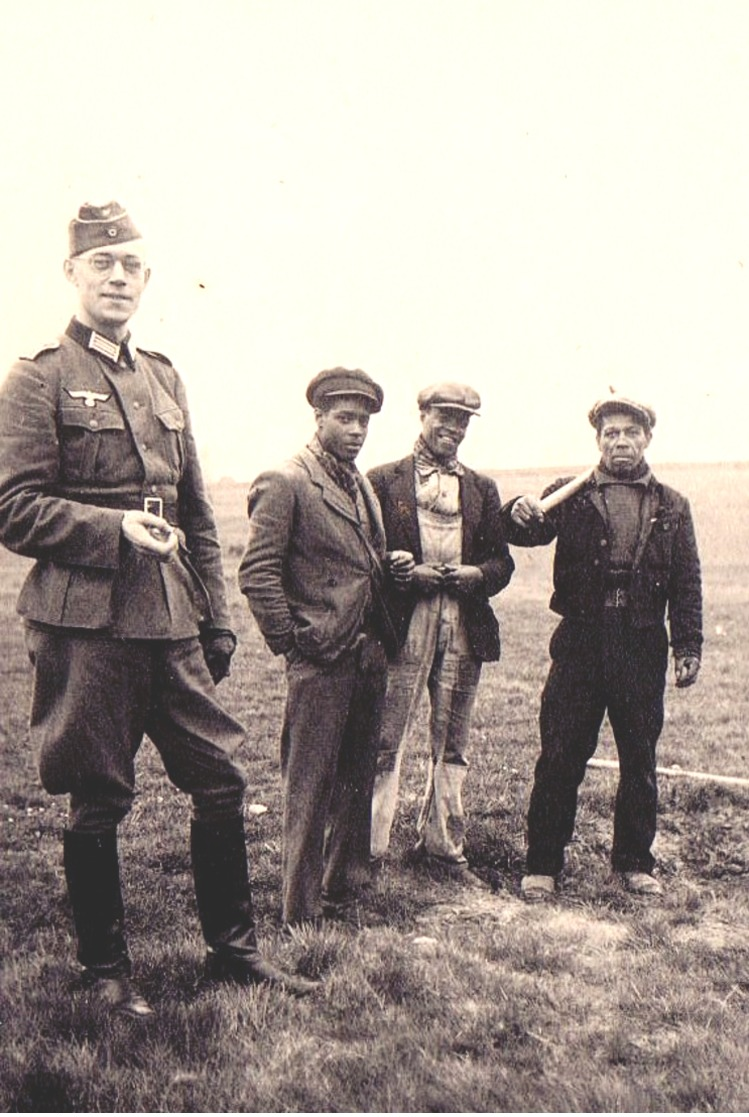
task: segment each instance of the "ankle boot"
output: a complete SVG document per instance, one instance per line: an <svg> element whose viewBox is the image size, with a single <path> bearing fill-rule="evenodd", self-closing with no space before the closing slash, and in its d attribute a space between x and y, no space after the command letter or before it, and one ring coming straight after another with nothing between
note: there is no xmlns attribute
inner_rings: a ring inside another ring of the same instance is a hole
<svg viewBox="0 0 749 1117"><path fill-rule="evenodd" d="M261 984L276 984L297 995L305 995L317 987L317 983L282 973L263 959L257 947L251 891L249 880L243 818L237 817L209 822L194 820L191 825L191 850L196 899L202 930L209 949L206 961L205 981L229 981L244 985Z"/></svg>

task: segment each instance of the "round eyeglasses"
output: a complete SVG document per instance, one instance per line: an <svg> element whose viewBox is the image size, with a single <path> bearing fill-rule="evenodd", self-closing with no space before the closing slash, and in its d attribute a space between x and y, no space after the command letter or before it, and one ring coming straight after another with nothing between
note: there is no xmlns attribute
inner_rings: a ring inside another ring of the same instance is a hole
<svg viewBox="0 0 749 1117"><path fill-rule="evenodd" d="M117 263L121 264L125 273L132 276L139 276L145 271L145 263L140 257L133 255L125 255L121 256L102 252L95 253L90 256L80 257L92 270L101 275L107 275L113 271Z"/></svg>

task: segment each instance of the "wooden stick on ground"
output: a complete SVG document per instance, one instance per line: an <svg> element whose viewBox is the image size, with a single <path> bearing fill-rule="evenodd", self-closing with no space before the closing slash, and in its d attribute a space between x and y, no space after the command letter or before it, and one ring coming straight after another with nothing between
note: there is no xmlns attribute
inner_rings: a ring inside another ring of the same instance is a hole
<svg viewBox="0 0 749 1117"><path fill-rule="evenodd" d="M691 778L697 780L711 782L740 787L749 787L749 778L727 776L685 769L677 767L656 767L656 773L667 776ZM618 770L619 766L618 761L594 758L587 762L587 767Z"/></svg>

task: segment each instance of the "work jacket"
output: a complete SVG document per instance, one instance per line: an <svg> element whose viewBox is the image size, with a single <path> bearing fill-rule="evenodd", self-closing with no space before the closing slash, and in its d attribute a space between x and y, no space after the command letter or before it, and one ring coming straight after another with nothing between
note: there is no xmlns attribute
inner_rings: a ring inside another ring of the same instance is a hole
<svg viewBox="0 0 749 1117"><path fill-rule="evenodd" d="M500 659L500 639L498 622L489 600L510 582L514 567L505 538L499 493L493 480L465 467L459 478L460 505L462 524L462 563L480 567L484 582L469 596L459 598L474 656L486 662ZM381 506L388 550L407 550L413 554L416 564L423 563L416 499L414 455L410 455L404 459L375 468L368 474ZM412 614L419 595L415 588L402 592L396 588L389 592L390 608L398 629L400 646L405 642Z"/></svg>
<svg viewBox="0 0 749 1117"><path fill-rule="evenodd" d="M366 478L361 477L361 487L368 509L370 539L360 523L353 501L330 477L312 451L306 448L278 468L261 474L253 483L248 496L249 536L238 574L239 586L270 649L277 654L296 649L306 658L319 663L331 663L352 646L370 614L375 586L382 576L381 560L384 555L384 532L378 502Z"/></svg>
<svg viewBox="0 0 749 1117"><path fill-rule="evenodd" d="M702 643L702 602L700 562L689 503L680 493L651 477L643 494L637 542L627 588L628 612L632 625L640 628L662 623L667 609L671 643L678 654L690 652L699 655ZM547 513L543 522L521 527L510 518L515 498L502 509L509 543L524 547L548 544L556 538L551 609L562 616L593 623L601 618L612 576L609 566L610 541L604 502L595 478L591 478L576 494ZM556 490L570 478L560 479L546 489L543 497Z"/></svg>
<svg viewBox="0 0 749 1117"><path fill-rule="evenodd" d="M18 611L31 623L80 629L116 631L118 624L138 638L182 638L197 634L201 623L229 628L221 555L214 517L200 471L183 384L167 357L136 348L125 365L116 359L121 348L73 319L66 334L28 359L17 361L0 389L0 541L12 551L36 560L20 593ZM180 553L167 563L142 554L126 543L120 530L124 511L143 508L145 497L161 497L164 515L181 533Z"/></svg>

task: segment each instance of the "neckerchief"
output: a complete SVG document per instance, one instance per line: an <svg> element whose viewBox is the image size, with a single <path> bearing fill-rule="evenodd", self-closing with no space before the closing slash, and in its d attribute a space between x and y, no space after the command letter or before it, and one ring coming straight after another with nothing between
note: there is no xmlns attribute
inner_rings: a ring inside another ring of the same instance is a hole
<svg viewBox="0 0 749 1117"><path fill-rule="evenodd" d="M358 471L354 465L343 462L324 449L316 434L310 443L309 448L321 465L330 479L350 497L356 505L357 491L359 487L357 479Z"/></svg>
<svg viewBox="0 0 749 1117"><path fill-rule="evenodd" d="M432 452L420 434L414 447L415 468L421 482L423 482L434 473L449 474L460 477L464 475L465 470L455 457L445 461L439 460Z"/></svg>

